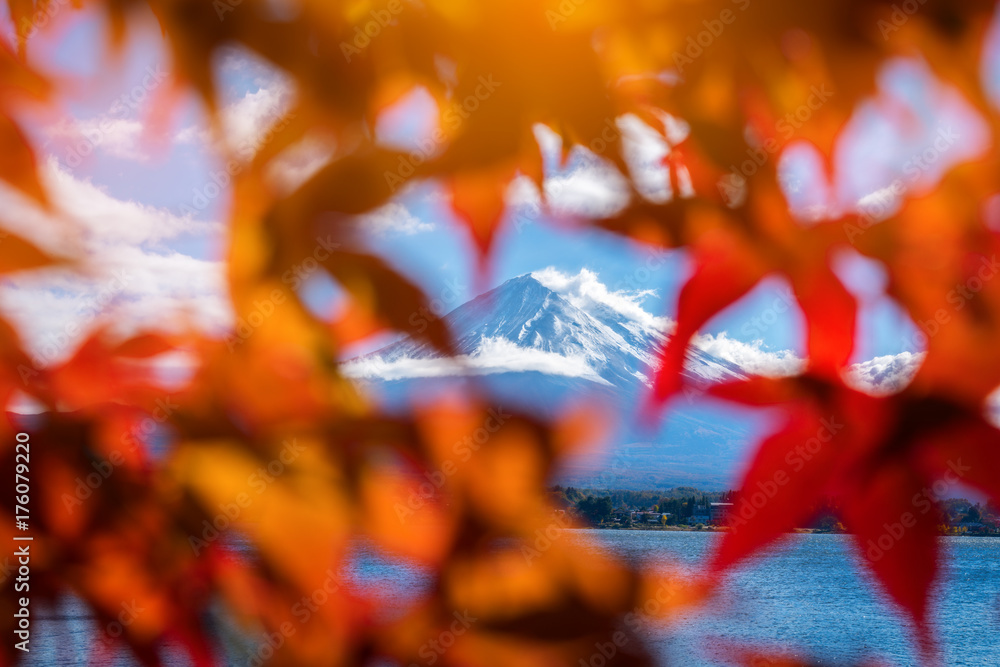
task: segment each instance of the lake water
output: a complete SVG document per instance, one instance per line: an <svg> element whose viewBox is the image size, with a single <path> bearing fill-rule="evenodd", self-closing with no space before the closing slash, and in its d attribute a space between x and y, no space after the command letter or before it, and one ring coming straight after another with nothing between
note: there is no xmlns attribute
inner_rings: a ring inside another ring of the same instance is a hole
<svg viewBox="0 0 1000 667"><path fill-rule="evenodd" d="M668 629L660 627L648 629L648 638L664 664L703 667L726 665L721 648L728 642L773 647L794 647L828 665L850 664L866 657L878 658L888 665L900 666L917 664L910 649L909 631L874 582L864 574L848 547L848 537L836 535L795 535L732 575L723 593L708 607L681 619ZM941 537L948 556L942 581L935 591L935 612L948 666L1000 666L1000 538ZM573 531L567 538L580 542L580 549L603 550L653 563L669 561L695 568L700 567L717 535L697 532L638 531ZM68 599L58 609L37 610L29 665L71 667L87 665L93 636L100 631L81 604ZM401 603L430 584L426 574L415 568L387 561L367 549L359 549L347 576L359 583L388 584L386 604ZM134 664L120 655L104 662L115 667ZM167 655L166 663L179 667L188 661ZM230 655L225 661L234 667L246 662Z"/></svg>
<svg viewBox="0 0 1000 667"><path fill-rule="evenodd" d="M773 548L767 555L757 557L731 576L723 595L704 610L681 621L671 630L652 631L650 638L668 665L713 666L727 663L714 660L710 649L725 640L767 646L793 646L827 664L852 664L866 657L876 657L891 665L916 665L906 624L894 612L890 602L852 554L846 535L797 535ZM942 580L934 593L936 618L945 648L945 663L950 666L1000 666L1000 538L941 537L948 555ZM587 531L614 553L655 561L667 556L695 568L705 561L710 544L720 535L690 532Z"/></svg>

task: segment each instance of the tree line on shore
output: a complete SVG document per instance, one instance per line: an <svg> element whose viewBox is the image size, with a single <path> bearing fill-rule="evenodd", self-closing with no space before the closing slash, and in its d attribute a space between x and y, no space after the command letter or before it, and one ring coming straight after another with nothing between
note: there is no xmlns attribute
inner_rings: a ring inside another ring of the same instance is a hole
<svg viewBox="0 0 1000 667"><path fill-rule="evenodd" d="M585 525L598 526L611 522L617 509L626 512L652 512L667 515L661 525L686 525L692 516L708 515L711 503L731 503L738 512L743 498L738 490L704 491L691 487L678 487L666 490L642 491L615 489L588 489L557 485L550 488L550 496L553 507L569 512ZM1000 516L1000 509L995 502L983 504L972 502L965 498L951 498L939 501L939 524L988 522ZM834 497L823 497L809 512L813 518L804 528L836 532L845 530L840 520L841 500ZM633 523L627 513L620 523L629 526Z"/></svg>

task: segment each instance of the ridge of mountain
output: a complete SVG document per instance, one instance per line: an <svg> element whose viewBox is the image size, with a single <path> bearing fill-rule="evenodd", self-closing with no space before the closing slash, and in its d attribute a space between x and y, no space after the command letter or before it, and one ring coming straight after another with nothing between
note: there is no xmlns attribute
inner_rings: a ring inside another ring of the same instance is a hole
<svg viewBox="0 0 1000 667"><path fill-rule="evenodd" d="M491 342L500 340L519 348L585 361L597 377L616 387L630 386L637 380L647 384L657 368L656 351L668 338L665 332L627 318L604 304L597 304L586 311L543 284L530 273L512 279L456 308L443 318L455 338L457 354L469 357L481 352ZM745 378L746 374L737 365L694 348L689 356L687 372L696 381ZM393 364L402 360L441 358L440 352L408 337L352 361L377 360L382 364Z"/></svg>
<svg viewBox="0 0 1000 667"><path fill-rule="evenodd" d="M635 320L607 303L576 298L549 288L530 273L511 279L450 311L443 319L455 338L457 355L451 359L419 340L405 338L345 363L345 373L359 381L360 386L387 409L403 409L446 392L485 391L495 404L552 417L583 397L596 398L616 419L603 451L590 453L565 461L556 481L585 487L662 488L687 484L709 489L727 489L752 440L755 422L713 405L708 407L682 402L659 427L649 428L637 413L657 367L656 352L669 335L652 324ZM748 376L739 366L692 347L685 372L690 383L698 385Z"/></svg>

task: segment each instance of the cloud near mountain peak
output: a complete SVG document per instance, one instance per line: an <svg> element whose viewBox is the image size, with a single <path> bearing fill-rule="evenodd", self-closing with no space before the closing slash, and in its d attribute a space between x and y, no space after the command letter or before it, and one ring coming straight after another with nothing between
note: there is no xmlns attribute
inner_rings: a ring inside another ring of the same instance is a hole
<svg viewBox="0 0 1000 667"><path fill-rule="evenodd" d="M638 323L649 329L664 333L672 332L675 323L667 317L657 317L645 310L640 303L648 296L655 296L655 290L650 289L633 291L609 289L592 270L583 268L576 274L565 273L552 267L548 267L530 274L541 284L565 298L573 305L586 312L590 312L598 305L609 308L627 319Z"/></svg>
<svg viewBox="0 0 1000 667"><path fill-rule="evenodd" d="M422 358L404 358L387 361L377 356L369 356L345 363L341 370L346 376L358 379L398 380L403 379L443 377L465 375L484 375L513 372L534 372L585 379L600 384L607 384L582 355L567 355L535 349L521 347L503 338L484 337L475 351L471 354L447 358L438 357Z"/></svg>
<svg viewBox="0 0 1000 667"><path fill-rule="evenodd" d="M641 372L628 371L645 385L651 383L647 372L656 369L657 344L673 331L676 322L666 316L655 316L643 307L644 299L656 295L654 290L618 290L609 288L595 271L585 268L574 274L548 267L529 274L544 287L559 295L582 318L584 313L594 318L587 326L597 328L569 345L562 338L566 312L555 315L551 334L561 341L565 349L550 349L552 341L533 328L540 314L524 323L518 342L530 331L532 344L520 345L514 341L488 334L476 324L473 345L456 359L428 358L415 350L401 351L386 358L377 353L345 363L344 372L351 377L388 380L533 371L566 377L574 377L604 384L599 366L606 365L612 356L608 345L616 348L620 345L648 366ZM743 374L771 377L787 377L803 372L807 362L792 349L768 349L763 340L739 340L722 331L717 333L701 333L693 337L688 367L698 376L714 381ZM874 394L894 393L907 385L923 360L922 354L903 353L873 359L850 366L844 373L845 382L859 390ZM618 333L603 323L618 322L625 328ZM639 336L626 343L622 336ZM505 326L512 326L506 317L500 317Z"/></svg>
<svg viewBox="0 0 1000 667"><path fill-rule="evenodd" d="M657 296L655 290L616 290L608 288L594 271L584 268L575 274L565 273L551 266L531 274L535 279L585 312L593 312L595 307L604 307L612 310L626 320L640 324L645 330L668 334L674 330L675 322L669 317L652 315L642 305L643 300L650 296ZM793 375L801 371L806 362L791 350L767 350L761 340L743 341L729 337L725 331L717 334L700 334L691 341L695 347L713 356L735 364L749 373L773 377Z"/></svg>

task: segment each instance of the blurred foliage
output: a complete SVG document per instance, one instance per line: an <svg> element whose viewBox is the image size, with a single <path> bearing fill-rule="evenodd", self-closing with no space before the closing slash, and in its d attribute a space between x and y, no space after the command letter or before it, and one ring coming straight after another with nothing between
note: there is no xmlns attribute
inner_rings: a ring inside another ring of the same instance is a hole
<svg viewBox="0 0 1000 667"><path fill-rule="evenodd" d="M875 226L854 210L806 225L790 214L771 158L750 178L733 180L729 170L751 151L780 152L792 138L779 125L818 88L834 92L793 135L819 149L829 175L836 139L859 102L874 93L878 69L893 56L920 56L996 130L997 116L981 85L984 40L995 8L991 2L928 0L900 21L890 0L704 0L699 2L400 0L391 12L377 3L292 0L279 20L266 0L80 0L101 10L113 46L123 45L133 13L153 9L173 61L173 95L194 91L213 115L221 106L212 64L223 50L238 44L286 73L296 85L295 105L235 178L228 238L227 283L238 318L248 318L265 298L283 303L237 346L195 334L117 341L102 328L71 359L54 367L34 368L15 329L0 322L0 392L7 403L19 391L49 410L31 423L35 550L32 596L53 599L71 590L109 622L127 598L146 609L120 637L145 664L157 664L164 645L181 646L199 666L221 659L209 618L220 603L245 632L258 637L295 629L270 660L275 665L369 664L378 659L423 663L428 645L465 613L476 619L439 659L446 665L575 665L614 641L617 665L653 663L635 620L668 620L678 606L696 603L724 572L807 519L800 515L826 495L847 498L837 514L862 548L910 515L894 546L867 564L914 623L927 663L935 651L927 600L939 564L933 512L914 511L914 497L950 471L961 470L962 482L1000 499L1000 433L982 418L985 399L1000 383L1000 282L986 282L961 310L947 301L1000 247L986 204L995 193L996 149L951 169L934 190L907 198L900 210ZM378 413L339 372L335 361L345 344L387 328L417 336L444 352L453 349L446 327L432 316L422 290L357 244L350 218L389 201L399 184L388 178L408 156L373 142L371 128L379 112L417 86L429 91L442 113L440 150L405 177L443 182L484 271L505 212L505 193L515 175L527 175L544 193L542 160L532 127L541 122L560 135L566 155L575 146L591 148L629 177L614 119L632 113L664 134L672 198L655 204L637 193L622 214L591 223L655 246L688 249L694 266L676 304L677 328L664 349L648 410L654 415L684 387L681 371L692 335L769 275L786 277L805 316L809 365L796 378L754 379L711 389L720 398L784 412L783 426L761 443L741 488L767 490L756 512L721 540L706 583L583 552L560 538L546 485L554 468L595 427L585 414L568 414L549 424L514 414L463 460L454 453L492 419L485 395L394 418ZM930 335L927 356L912 384L896 395L873 397L848 388L842 375L854 349L858 305L831 267L832 252L849 246L886 266L889 296L917 323L932 321L943 308L951 319ZM8 0L19 44L0 51L0 178L42 207L50 206L18 116L20 104L45 102L60 82L34 70L26 45L44 0ZM416 603L389 618L368 591L341 582L307 624L295 615L295 604L323 590L361 539L430 568L434 584ZM352 296L334 326L313 315L280 276L316 251L318 239L330 239L321 267ZM290 191L269 179L269 168L307 137L328 136L337 148L328 164ZM0 245L0 273L74 262L50 255L10 233ZM168 350L185 350L197 370L184 388L164 394L150 362ZM159 423L171 434L166 454L154 459L138 430L168 396L173 407ZM121 461L77 506L78 483L113 458ZM0 434L6 480L13 471L14 417L8 416ZM455 123L453 104L486 94L489 101ZM815 439L821 445L789 473L788 453ZM231 556L231 531L250 540L253 559ZM13 499L4 496L0 535L11 541ZM376 39L356 40L385 11L392 16ZM5 596L0 616L9 637L12 600ZM669 127L678 118L691 128L681 140ZM9 641L0 650L6 662L17 660ZM708 29L711 43L690 48ZM778 657L768 664L809 664Z"/></svg>

